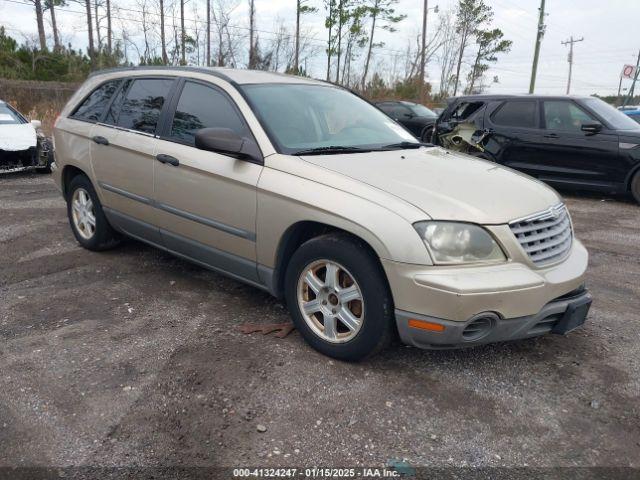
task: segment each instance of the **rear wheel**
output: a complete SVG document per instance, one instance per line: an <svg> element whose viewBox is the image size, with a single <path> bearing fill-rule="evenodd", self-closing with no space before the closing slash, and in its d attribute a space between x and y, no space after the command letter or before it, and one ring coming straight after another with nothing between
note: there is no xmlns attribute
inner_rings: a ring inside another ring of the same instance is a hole
<svg viewBox="0 0 640 480"><path fill-rule="evenodd" d="M634 175L631 182L631 192L636 202L640 204L640 170L638 170Z"/></svg>
<svg viewBox="0 0 640 480"><path fill-rule="evenodd" d="M109 225L97 195L89 179L83 175L78 175L72 179L68 188L67 205L67 212L72 231L77 240L84 248L95 251L105 250L116 246L121 242L118 233Z"/></svg>
<svg viewBox="0 0 640 480"><path fill-rule="evenodd" d="M362 242L345 234L329 234L309 240L294 253L287 269L285 280L285 294L288 307L297 328L308 343L323 354L343 360L357 361L375 353L389 343L393 330L393 303L386 280L377 259Z"/></svg>

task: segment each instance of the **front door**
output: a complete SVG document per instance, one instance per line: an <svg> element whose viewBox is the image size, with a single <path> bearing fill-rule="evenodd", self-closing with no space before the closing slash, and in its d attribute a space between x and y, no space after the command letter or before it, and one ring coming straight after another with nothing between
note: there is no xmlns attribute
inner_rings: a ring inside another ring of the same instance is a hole
<svg viewBox="0 0 640 480"><path fill-rule="evenodd" d="M92 164L109 218L120 228L135 237L160 243L159 231L152 226L155 222L155 210L153 206L153 175L155 152L158 140L155 135L161 113L175 80L167 78L140 78L125 82L124 88L117 93L103 122L95 126L93 131Z"/></svg>
<svg viewBox="0 0 640 480"><path fill-rule="evenodd" d="M543 118L544 122L543 141L540 146L539 161L541 168L537 176L542 180L560 184L576 184L588 187L606 187L617 182L610 174L612 168L619 160L619 142L617 133L607 131L606 126L598 134L589 134L581 130L582 125L601 122L571 99L566 100L544 100L543 105Z"/></svg>
<svg viewBox="0 0 640 480"><path fill-rule="evenodd" d="M195 134L198 129L212 127L227 128L244 137L251 137L251 132L234 102L222 89L209 83L193 80L182 80L173 116L158 142L154 179L158 223L165 246L171 250L209 266L250 281L257 281L255 237L257 201L257 183L263 167L255 163L195 148Z"/></svg>

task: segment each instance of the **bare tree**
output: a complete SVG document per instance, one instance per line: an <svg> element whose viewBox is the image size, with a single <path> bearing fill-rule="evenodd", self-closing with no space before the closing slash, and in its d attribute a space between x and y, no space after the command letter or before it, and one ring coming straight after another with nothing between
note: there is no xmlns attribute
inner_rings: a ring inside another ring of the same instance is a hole
<svg viewBox="0 0 640 480"><path fill-rule="evenodd" d="M95 67L96 62L95 53L93 34L92 18L91 9L91 0L85 0L86 13L87 19L88 48L88 51L92 66Z"/></svg>
<svg viewBox="0 0 640 480"><path fill-rule="evenodd" d="M406 15L396 15L394 6L397 4L398 0L373 0L370 6L365 7L368 14L371 19L371 27L369 35L369 41L367 53L365 58L364 69L361 82L361 87L364 91L372 53L374 47L379 47L385 45L382 43L374 43L374 37L378 21L382 22L382 28L390 32L395 32L394 25L406 18Z"/></svg>
<svg viewBox="0 0 640 480"><path fill-rule="evenodd" d="M236 36L231 33L229 28L232 11L237 8L238 4L237 0L213 0L212 7L212 13L217 41L216 66L231 66L236 64L235 57L235 51L238 45Z"/></svg>
<svg viewBox="0 0 640 480"><path fill-rule="evenodd" d="M54 51L58 51L61 49L61 45L55 12L55 7L64 5L64 0L45 0L44 8L49 10L50 15L51 19L51 25L53 34L54 46Z"/></svg>
<svg viewBox="0 0 640 480"><path fill-rule="evenodd" d="M161 51L162 61L164 65L168 65L168 59L166 42L165 25L165 4L164 0L159 0L159 5L158 5L160 20L160 31Z"/></svg>
<svg viewBox="0 0 640 480"><path fill-rule="evenodd" d="M44 21L42 0L30 0L33 2L35 9L37 25L40 50L46 50L46 36L44 26Z"/></svg>
<svg viewBox="0 0 640 480"><path fill-rule="evenodd" d="M296 19L295 42L294 63L293 67L296 74L298 73L299 69L300 41L300 24L301 16L305 14L312 13L317 11L317 7L312 7L306 4L308 0L296 0Z"/></svg>
<svg viewBox="0 0 640 480"><path fill-rule="evenodd" d="M456 96L460 78L460 73L463 57L470 40L481 27L490 21L493 15L491 7L484 4L484 0L459 0L456 16L456 32L459 37L458 57L453 94Z"/></svg>

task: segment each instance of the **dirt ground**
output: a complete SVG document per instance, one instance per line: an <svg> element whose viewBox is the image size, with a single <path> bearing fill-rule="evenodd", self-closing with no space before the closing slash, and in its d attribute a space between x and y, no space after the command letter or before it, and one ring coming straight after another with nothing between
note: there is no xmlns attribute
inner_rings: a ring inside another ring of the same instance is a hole
<svg viewBox="0 0 640 480"><path fill-rule="evenodd" d="M403 460L414 466L640 467L640 208L627 199L566 194L576 231L591 253L588 283L595 300L585 327L564 337L554 336L458 351L425 351L397 345L365 363L349 364L331 360L308 348L296 331L284 339L238 332L240 324L286 322L290 318L281 304L264 293L133 241L107 253L93 253L79 248L68 227L64 204L48 175L18 173L0 177L0 466L206 467L211 466L385 466L389 461Z"/></svg>

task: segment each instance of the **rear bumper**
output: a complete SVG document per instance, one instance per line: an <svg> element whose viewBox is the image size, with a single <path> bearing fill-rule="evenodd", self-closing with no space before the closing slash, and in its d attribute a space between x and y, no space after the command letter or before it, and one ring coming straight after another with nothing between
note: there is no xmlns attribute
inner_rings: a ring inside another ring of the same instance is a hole
<svg viewBox="0 0 640 480"><path fill-rule="evenodd" d="M405 343L419 348L434 349L460 348L496 342L507 341L534 337L549 333L565 333L566 311L573 311L575 307L584 306L587 312L593 298L586 289L580 288L545 305L538 313L517 318L505 319L493 313L475 315L465 322L453 321L407 312L400 310L396 310L396 319L400 338ZM441 331L432 331L410 326L410 319L440 325L445 328Z"/></svg>

